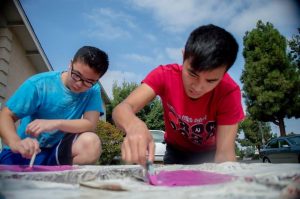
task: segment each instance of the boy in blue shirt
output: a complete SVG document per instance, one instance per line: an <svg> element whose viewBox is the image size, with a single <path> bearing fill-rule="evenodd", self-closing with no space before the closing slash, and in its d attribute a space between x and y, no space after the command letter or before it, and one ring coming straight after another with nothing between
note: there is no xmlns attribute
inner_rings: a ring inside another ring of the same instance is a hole
<svg viewBox="0 0 300 199"><path fill-rule="evenodd" d="M34 165L60 165L83 164L93 164L99 159L101 152L101 143L99 137L94 133L100 114L103 113L100 90L98 80L104 75L108 68L109 63L107 54L101 50L97 48L89 46L84 46L77 51L70 63L68 71L54 71L42 73L33 76L26 80L16 91L7 102L0 114L0 135L3 141L6 145L0 154L0 164L9 164L28 165L31 157L37 153ZM17 131L14 124L20 119L20 124Z"/></svg>

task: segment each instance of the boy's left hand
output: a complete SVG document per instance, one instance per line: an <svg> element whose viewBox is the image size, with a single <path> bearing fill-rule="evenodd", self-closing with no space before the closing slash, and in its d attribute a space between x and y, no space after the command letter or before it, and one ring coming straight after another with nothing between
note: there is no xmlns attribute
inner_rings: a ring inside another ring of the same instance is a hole
<svg viewBox="0 0 300 199"><path fill-rule="evenodd" d="M34 137L38 137L42 132L52 131L57 129L57 120L49 120L37 119L28 124L26 129L26 133Z"/></svg>

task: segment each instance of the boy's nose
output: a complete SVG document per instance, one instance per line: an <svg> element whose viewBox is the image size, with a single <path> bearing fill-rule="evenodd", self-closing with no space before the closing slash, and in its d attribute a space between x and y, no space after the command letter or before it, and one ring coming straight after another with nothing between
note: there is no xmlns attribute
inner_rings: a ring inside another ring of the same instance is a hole
<svg viewBox="0 0 300 199"><path fill-rule="evenodd" d="M193 84L193 87L192 87L194 91L198 93L198 92L202 92L203 90L203 85L199 83L197 83Z"/></svg>
<svg viewBox="0 0 300 199"><path fill-rule="evenodd" d="M83 82L84 81L80 80L75 83L78 87L82 87L83 86Z"/></svg>

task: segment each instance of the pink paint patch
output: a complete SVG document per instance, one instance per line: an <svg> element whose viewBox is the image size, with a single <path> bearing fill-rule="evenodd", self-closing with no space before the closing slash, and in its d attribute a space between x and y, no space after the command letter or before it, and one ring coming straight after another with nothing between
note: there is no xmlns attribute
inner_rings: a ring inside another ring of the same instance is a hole
<svg viewBox="0 0 300 199"><path fill-rule="evenodd" d="M207 185L223 183L231 181L235 179L236 177L231 175L221 174L214 173L210 172L191 170L176 170L174 171L162 171L155 175L153 175L149 176L149 183L155 186L184 186L203 185Z"/></svg>
<svg viewBox="0 0 300 199"><path fill-rule="evenodd" d="M76 169L76 167L69 165L53 166L35 165L32 167L27 166L23 165L0 165L0 172L3 171L20 172L54 172L59 171L72 170Z"/></svg>

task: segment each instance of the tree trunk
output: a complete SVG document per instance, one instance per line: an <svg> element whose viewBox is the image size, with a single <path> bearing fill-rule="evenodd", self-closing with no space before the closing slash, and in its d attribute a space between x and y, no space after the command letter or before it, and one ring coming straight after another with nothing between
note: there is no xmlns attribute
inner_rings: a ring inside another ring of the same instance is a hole
<svg viewBox="0 0 300 199"><path fill-rule="evenodd" d="M278 120L279 122L280 136L286 136L285 126L284 122L284 118L281 118Z"/></svg>

